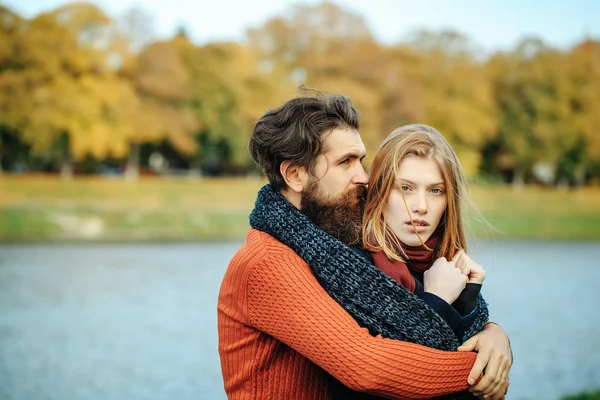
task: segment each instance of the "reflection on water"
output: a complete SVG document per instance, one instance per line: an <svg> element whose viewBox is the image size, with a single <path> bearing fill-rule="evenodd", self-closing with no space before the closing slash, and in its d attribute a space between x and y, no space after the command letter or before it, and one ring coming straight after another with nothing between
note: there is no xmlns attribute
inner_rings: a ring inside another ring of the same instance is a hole
<svg viewBox="0 0 600 400"><path fill-rule="evenodd" d="M201 399L224 400L217 349L216 324L216 300L220 282L228 261L239 244L182 244L178 245L100 245L0 246L0 399L28 400L113 399ZM597 308L600 284L600 246L592 244L533 242L483 243L474 249L475 258L489 270L483 293L490 303L492 317L502 325L511 337L515 359L508 399L555 399L566 393L600 388L600 320Z"/></svg>

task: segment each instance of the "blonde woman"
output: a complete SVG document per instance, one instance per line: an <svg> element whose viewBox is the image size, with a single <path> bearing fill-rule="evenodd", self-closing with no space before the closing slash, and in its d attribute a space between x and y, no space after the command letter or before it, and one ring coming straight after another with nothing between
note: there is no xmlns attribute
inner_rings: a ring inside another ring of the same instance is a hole
<svg viewBox="0 0 600 400"><path fill-rule="evenodd" d="M463 205L469 202L467 182L456 154L445 138L434 128L424 125L408 125L394 130L382 143L373 161L365 209L363 229L363 249L359 250L364 256L369 257L380 270L423 300L440 315L463 341L468 340L468 329L472 324L478 302L478 297L486 274L483 268L472 260L466 252L467 246L463 225ZM507 388L502 379L496 384L490 380L500 370L505 378L511 363L506 359L505 362L486 366L486 373L479 384L472 388L473 394L499 399L503 398ZM373 397L334 387L334 398L360 399ZM451 394L446 398L473 398L467 391L459 394ZM468 341L465 349L470 349Z"/></svg>
<svg viewBox="0 0 600 400"><path fill-rule="evenodd" d="M462 317L472 313L477 304L477 296L485 277L485 271L465 253L467 246L463 225L462 206L469 201L467 182L456 154L444 137L434 128L424 125L409 125L397 129L388 136L379 148L372 166L370 185L365 208L363 236L364 248L372 253L376 266L414 293L433 293L448 305L457 302L454 307ZM467 317L458 322L455 315L450 314L452 325L463 340L464 325L469 323Z"/></svg>

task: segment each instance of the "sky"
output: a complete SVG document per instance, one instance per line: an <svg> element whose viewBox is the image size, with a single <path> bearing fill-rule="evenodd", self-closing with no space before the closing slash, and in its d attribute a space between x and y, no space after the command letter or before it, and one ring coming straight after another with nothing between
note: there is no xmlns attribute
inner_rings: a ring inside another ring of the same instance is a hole
<svg viewBox="0 0 600 400"><path fill-rule="evenodd" d="M600 0L423 0L333 0L336 4L362 17L378 40L389 44L408 38L411 32L424 28L431 30L454 29L466 35L477 45L489 51L510 50L525 36L538 36L547 44L555 47L566 48L585 38L590 37L600 40ZM169 38L179 26L184 26L194 42L198 44L221 40L242 40L246 28L259 26L271 17L284 15L296 1L280 0L96 0L95 4L113 17L117 17L133 7L141 7L152 15L157 38ZM64 0L0 0L0 4L4 4L21 15L28 18L66 3ZM302 3L316 3L318 0L306 0Z"/></svg>

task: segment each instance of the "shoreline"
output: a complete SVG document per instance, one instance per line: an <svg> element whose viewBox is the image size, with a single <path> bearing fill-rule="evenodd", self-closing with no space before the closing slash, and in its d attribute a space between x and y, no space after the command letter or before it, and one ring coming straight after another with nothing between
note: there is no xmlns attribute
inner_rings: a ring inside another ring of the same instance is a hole
<svg viewBox="0 0 600 400"><path fill-rule="evenodd" d="M0 175L0 243L162 243L243 241L249 228L248 216L253 207L257 192L267 182L263 179L251 178L204 179L196 182L190 181L159 179L143 179L137 182L119 180L83 179L62 182L51 176L20 179ZM479 240L525 240L600 241L600 188L589 187L568 191L527 186L519 191L507 186L472 185L471 194L477 208L491 227L477 218L477 214L469 211L465 214L468 221L467 236Z"/></svg>

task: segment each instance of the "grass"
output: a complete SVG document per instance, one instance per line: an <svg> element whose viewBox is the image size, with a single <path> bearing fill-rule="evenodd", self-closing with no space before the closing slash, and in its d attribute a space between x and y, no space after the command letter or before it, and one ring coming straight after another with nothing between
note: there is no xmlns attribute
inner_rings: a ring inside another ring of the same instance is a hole
<svg viewBox="0 0 600 400"><path fill-rule="evenodd" d="M519 238L600 240L600 188L584 188L570 191L530 187L516 192L511 187L497 186L491 187L474 187L472 191L473 199L483 215L498 232L494 235L502 237ZM494 233L480 224L474 223L474 232L481 236L487 236Z"/></svg>
<svg viewBox="0 0 600 400"><path fill-rule="evenodd" d="M127 182L120 179L90 178L62 181L52 176L31 176L23 177L5 176L0 178L0 240L5 241L67 241L88 240L119 241L221 240L242 238L248 227L247 217L252 208L256 192L264 182L260 180L247 181L231 180L201 180L197 181L152 179L143 179L137 182Z"/></svg>
<svg viewBox="0 0 600 400"><path fill-rule="evenodd" d="M600 390L593 392L589 391L578 394L567 396L562 398L561 400L600 400Z"/></svg>
<svg viewBox="0 0 600 400"><path fill-rule="evenodd" d="M0 176L0 241L167 241L190 240L240 240L248 229L248 215L252 208L258 189L266 182L262 179L204 179L200 180L147 178L136 182L128 182L118 178L77 178L71 181L60 181L56 176ZM499 232L494 232L481 223L473 221L473 233L481 237L530 238L549 239L600 240L600 189L589 188L572 191L563 191L535 188L526 188L520 191L500 186L472 187L473 199L484 216Z"/></svg>

